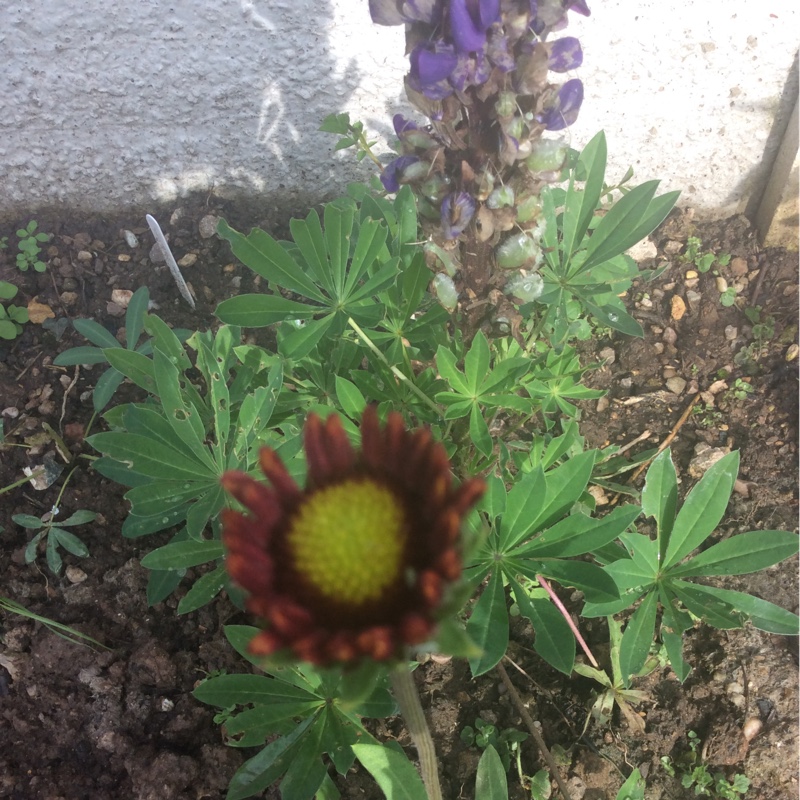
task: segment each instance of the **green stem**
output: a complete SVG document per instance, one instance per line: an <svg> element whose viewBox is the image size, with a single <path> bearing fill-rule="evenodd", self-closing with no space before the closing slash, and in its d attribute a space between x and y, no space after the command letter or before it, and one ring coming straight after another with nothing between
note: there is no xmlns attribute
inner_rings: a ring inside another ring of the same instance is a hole
<svg viewBox="0 0 800 800"><path fill-rule="evenodd" d="M404 382L413 393L441 417L442 412L438 405L431 399L411 380L400 370L389 363L385 356L366 334L352 318L348 318L348 324L362 340L392 373L395 377Z"/></svg>
<svg viewBox="0 0 800 800"><path fill-rule="evenodd" d="M441 786L439 782L438 769L434 744L427 723L413 676L406 663L402 663L391 672L391 679L393 692L403 718L418 752L420 764L420 770L429 800L442 800Z"/></svg>

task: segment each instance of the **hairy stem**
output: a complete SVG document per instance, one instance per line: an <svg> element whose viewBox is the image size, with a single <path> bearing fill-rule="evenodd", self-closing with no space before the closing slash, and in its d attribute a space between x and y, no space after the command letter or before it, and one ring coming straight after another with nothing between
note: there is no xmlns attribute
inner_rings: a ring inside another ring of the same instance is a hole
<svg viewBox="0 0 800 800"><path fill-rule="evenodd" d="M413 676L406 663L402 663L391 672L391 679L393 692L403 718L418 752L420 764L420 770L429 800L442 800L435 749L428 725L421 704Z"/></svg>

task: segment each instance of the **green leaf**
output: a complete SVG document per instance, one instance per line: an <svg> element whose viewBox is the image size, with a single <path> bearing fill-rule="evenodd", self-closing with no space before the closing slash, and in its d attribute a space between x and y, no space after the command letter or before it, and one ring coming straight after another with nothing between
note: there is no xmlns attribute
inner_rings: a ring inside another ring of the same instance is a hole
<svg viewBox="0 0 800 800"><path fill-rule="evenodd" d="M654 638L656 615L658 605L656 592L650 592L644 599L638 609L634 612L625 629L620 648L620 667L624 684L627 688L631 676L642 670Z"/></svg>
<svg viewBox="0 0 800 800"><path fill-rule="evenodd" d="M481 655L469 660L473 678L483 674L496 665L502 658L508 645L508 616L500 569L494 569L488 584L476 603L467 625L467 632L482 650Z"/></svg>
<svg viewBox="0 0 800 800"><path fill-rule="evenodd" d="M479 502L479 509L485 512L490 521L504 513L506 506L506 498L507 494L504 482L500 477L492 473L486 477L487 488L485 493Z"/></svg>
<svg viewBox="0 0 800 800"><path fill-rule="evenodd" d="M343 290L343 295L346 299L350 297L359 281L374 263L385 244L388 232L386 226L375 220L365 220L360 227L355 248Z"/></svg>
<svg viewBox="0 0 800 800"><path fill-rule="evenodd" d="M124 379L124 375L115 369L112 368L105 371L96 382L93 394L93 406L96 412L100 412L110 400L113 395Z"/></svg>
<svg viewBox="0 0 800 800"><path fill-rule="evenodd" d="M308 355L326 334L336 318L336 314L332 313L318 320L309 321L304 327L286 336L279 344L279 353L287 358L298 360Z"/></svg>
<svg viewBox="0 0 800 800"><path fill-rule="evenodd" d="M90 445L105 455L127 464L133 471L155 478L170 480L204 480L215 479L216 475L204 465L189 458L148 436L123 432L108 432L91 435L87 440Z"/></svg>
<svg viewBox="0 0 800 800"><path fill-rule="evenodd" d="M257 328L288 320L308 320L325 308L287 299L278 295L256 294L244 294L224 300L217 307L215 313L218 318L227 324L237 325L242 327Z"/></svg>
<svg viewBox="0 0 800 800"><path fill-rule="evenodd" d="M44 527L45 523L40 519L28 514L16 514L12 516L12 520L17 524L28 529L37 530Z"/></svg>
<svg viewBox="0 0 800 800"><path fill-rule="evenodd" d="M436 358L436 362L437 370L441 375L450 385L454 392L469 397L470 393L469 387L462 373L457 369L455 356L447 347L440 345L437 351Z"/></svg>
<svg viewBox="0 0 800 800"><path fill-rule="evenodd" d="M520 613L531 621L535 632L534 649L549 665L569 676L573 668L575 653L575 641L571 629L561 613L549 600L531 599L524 590L512 577L508 576L508 580Z"/></svg>
<svg viewBox="0 0 800 800"><path fill-rule="evenodd" d="M116 338L104 327L95 321L87 319L77 319L73 321L73 325L78 332L93 344L102 349L113 348L122 348L122 346Z"/></svg>
<svg viewBox="0 0 800 800"><path fill-rule="evenodd" d="M75 535L58 527L52 527L49 535L56 538L58 543L66 550L72 554L79 557L85 557L89 555L89 551L85 544Z"/></svg>
<svg viewBox="0 0 800 800"><path fill-rule="evenodd" d="M624 310L621 306L613 305L600 306L588 299L585 295L581 294L579 299L588 312L592 314L596 319L605 325L621 332L627 335L642 338L644 334L643 329L639 322Z"/></svg>
<svg viewBox="0 0 800 800"><path fill-rule="evenodd" d="M330 266L335 292L334 297L339 300L344 299L343 292L345 277L350 249L350 237L352 232L354 219L354 206L350 203L343 207L334 202L326 204L324 211L324 236L330 262Z"/></svg>
<svg viewBox="0 0 800 800"><path fill-rule="evenodd" d="M179 615L191 612L209 603L221 590L227 584L227 573L223 564L198 578L178 604L177 612Z"/></svg>
<svg viewBox="0 0 800 800"><path fill-rule="evenodd" d="M565 269L569 266L572 254L580 247L599 202L602 190L607 158L607 148L605 134L601 131L593 137L580 154L580 161L586 171L587 177L582 189L577 187L573 176L570 180L564 205L562 229L562 264Z"/></svg>
<svg viewBox="0 0 800 800"><path fill-rule="evenodd" d="M621 787L617 795L617 800L645 800L645 793L646 783L638 768L635 768L631 774Z"/></svg>
<svg viewBox="0 0 800 800"><path fill-rule="evenodd" d="M327 770L321 759L328 711L326 709L316 716L314 723L300 741L294 753L280 786L281 800L312 800L327 774Z"/></svg>
<svg viewBox="0 0 800 800"><path fill-rule="evenodd" d="M508 800L508 790L506 774L501 759L494 747L490 744L486 748L479 761L477 769L475 789L475 797L484 800Z"/></svg>
<svg viewBox="0 0 800 800"><path fill-rule="evenodd" d="M206 466L211 474L218 473L218 468L209 449L204 443L205 429L199 412L191 402L184 402L179 381L179 372L168 356L157 349L153 355L152 367L157 389L165 418L177 436L191 451L194 457Z"/></svg>
<svg viewBox="0 0 800 800"><path fill-rule="evenodd" d="M378 744L363 744L352 745L352 749L359 761L374 778L387 800L428 800L428 796L418 773L405 754L389 747Z"/></svg>
<svg viewBox="0 0 800 800"><path fill-rule="evenodd" d="M752 625L760 630L775 634L788 635L797 635L800 631L800 620L798 616L772 603L746 593L701 585L695 583L692 587L694 597L697 598L701 595L718 600L747 616ZM689 584L676 580L684 591ZM727 627L739 627L735 625Z"/></svg>
<svg viewBox="0 0 800 800"><path fill-rule="evenodd" d="M347 416L354 420L360 419L362 413L367 404L366 400L360 390L349 380L336 374L335 379L336 394L338 401L342 409Z"/></svg>
<svg viewBox="0 0 800 800"><path fill-rule="evenodd" d="M225 553L221 542L216 540L207 541L185 540L165 545L145 555L141 560L141 565L149 569L160 570L173 570L192 567L221 558Z"/></svg>
<svg viewBox="0 0 800 800"><path fill-rule="evenodd" d="M153 346L169 357L179 370L184 371L192 368L191 362L181 341L173 330L162 320L156 315L148 314L144 320L144 328L154 339Z"/></svg>
<svg viewBox="0 0 800 800"><path fill-rule="evenodd" d="M480 394L479 389L489 372L490 361L491 357L488 342L482 331L478 331L474 338L471 346L465 357L464 364L464 370L466 378L469 396L476 397Z"/></svg>
<svg viewBox="0 0 800 800"><path fill-rule="evenodd" d="M188 505L183 505L176 508L153 515L141 516L130 513L124 521L121 532L124 538L135 538L170 528L185 520L188 509Z"/></svg>
<svg viewBox="0 0 800 800"><path fill-rule="evenodd" d="M593 563L574 560L548 560L540 562L531 562L535 565L535 569L528 569L525 561L520 562L521 572L534 580L537 573L557 581L565 586L569 586L582 590L588 602L607 602L615 600L620 596L616 583L607 571Z"/></svg>
<svg viewBox="0 0 800 800"><path fill-rule="evenodd" d="M673 580L668 583L668 588L683 605L693 614L712 626L721 629L730 629L743 627L745 615L732 603L715 592L708 591L711 588L681 580Z"/></svg>
<svg viewBox="0 0 800 800"><path fill-rule="evenodd" d="M673 527L677 508L677 477L671 454L671 449L667 448L655 458L647 471L645 484L641 497L643 514L654 517L657 525L659 549L659 559L663 564Z"/></svg>
<svg viewBox="0 0 800 800"><path fill-rule="evenodd" d="M314 716L309 716L298 725L290 734L278 738L247 761L237 770L229 785L226 800L244 800L260 793L277 780L287 769L295 750L295 745L314 722Z"/></svg>
<svg viewBox="0 0 800 800"><path fill-rule="evenodd" d="M638 242L642 237L637 235L637 229L643 218L659 184L659 180L652 180L635 187L616 202L600 220L589 241L586 254L586 259L582 267L584 271L602 263L620 254Z"/></svg>
<svg viewBox="0 0 800 800"><path fill-rule="evenodd" d="M134 383L152 394L157 394L155 379L153 373L153 364L150 358L138 352L115 347L103 349L104 356L112 367L127 377Z"/></svg>
<svg viewBox="0 0 800 800"><path fill-rule="evenodd" d="M270 282L325 305L325 297L311 280L280 244L267 233L258 229L253 229L247 237L232 229L224 220L220 220L217 230L218 234L230 243L234 254L249 268Z"/></svg>
<svg viewBox="0 0 800 800"><path fill-rule="evenodd" d="M800 540L796 534L789 531L763 530L738 534L713 546L681 565L670 570L670 577L725 575L745 574L759 571L786 559L797 553Z"/></svg>
<svg viewBox="0 0 800 800"><path fill-rule="evenodd" d="M146 597L149 608L154 606L164 600L172 594L181 582L183 575L183 571L163 570L155 570L150 572L146 589Z"/></svg>
<svg viewBox="0 0 800 800"><path fill-rule="evenodd" d="M739 453L735 451L728 454L711 466L695 487L690 492L677 516L663 566L665 570L674 565L700 545L714 530L723 516L729 500L738 471Z"/></svg>
<svg viewBox="0 0 800 800"><path fill-rule="evenodd" d="M88 522L94 522L98 515L93 512L82 508L70 515L64 520L58 523L60 527L64 528L70 525L84 525Z"/></svg>
<svg viewBox="0 0 800 800"><path fill-rule="evenodd" d="M493 442L487 424L477 403L475 403L470 412L470 422L469 426L470 438L478 451L483 455L487 457L491 456L493 449Z"/></svg>
<svg viewBox="0 0 800 800"><path fill-rule="evenodd" d="M501 545L504 552L508 552L512 547L522 541L533 528L533 523L543 502L546 489L545 473L541 466L537 466L528 473L519 478L508 493L506 500L506 509L501 519L499 530Z"/></svg>
<svg viewBox="0 0 800 800"><path fill-rule="evenodd" d="M590 552L603 546L620 536L642 511L633 504L619 507L600 519L591 518L582 513L571 514L554 525L532 540L513 550L513 557L529 557L533 558L554 557L566 558Z"/></svg>
<svg viewBox="0 0 800 800"><path fill-rule="evenodd" d="M127 349L134 350L142 332L144 319L148 309L149 301L149 292L147 286L141 286L132 296L127 307L126 314L126 323L125 328Z"/></svg>
<svg viewBox="0 0 800 800"><path fill-rule="evenodd" d="M262 675L248 674L228 674L213 677L201 683L192 693L194 697L202 702L224 708L234 705L262 704L313 703L323 705L325 700L287 682Z"/></svg>
<svg viewBox="0 0 800 800"><path fill-rule="evenodd" d="M58 366L69 366L79 364L92 364L107 363L107 359L102 348L91 346L78 346L70 349L58 355L52 362Z"/></svg>
<svg viewBox="0 0 800 800"><path fill-rule="evenodd" d="M304 259L310 268L317 281L331 297L336 297L336 291L331 278L331 269L322 228L318 213L312 209L304 220L294 219L290 220L290 228L293 240L297 245Z"/></svg>

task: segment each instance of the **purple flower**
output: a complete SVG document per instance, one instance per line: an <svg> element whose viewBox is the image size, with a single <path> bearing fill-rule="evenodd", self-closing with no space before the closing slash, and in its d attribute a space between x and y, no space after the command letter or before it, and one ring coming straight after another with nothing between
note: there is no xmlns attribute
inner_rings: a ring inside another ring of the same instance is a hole
<svg viewBox="0 0 800 800"><path fill-rule="evenodd" d="M421 44L414 48L410 55L410 67L409 80L414 89L421 92L430 99L440 100L452 94L453 90L447 80L457 65L458 59L453 47L441 41Z"/></svg>
<svg viewBox="0 0 800 800"><path fill-rule="evenodd" d="M380 176L380 179L385 189L389 193L394 193L399 191L403 171L410 166L420 161L419 157L413 156L402 156L395 159L386 166Z"/></svg>
<svg viewBox="0 0 800 800"><path fill-rule="evenodd" d="M402 137L403 133L420 129L418 125L412 121L407 119L401 114L396 114L393 118L393 124L395 132L398 137Z"/></svg>
<svg viewBox="0 0 800 800"><path fill-rule="evenodd" d="M546 130L554 131L561 130L575 122L583 99L584 92L582 82L578 79L572 79L563 84L556 95L555 104L545 111L537 116L537 121L545 126Z"/></svg>
<svg viewBox="0 0 800 800"><path fill-rule="evenodd" d="M476 210L476 202L472 196L465 192L454 192L445 197L441 206L441 217L442 227L445 238L451 240L457 238L468 225Z"/></svg>
<svg viewBox="0 0 800 800"><path fill-rule="evenodd" d="M420 22L436 25L441 20L443 0L369 0L369 10L373 23L390 26Z"/></svg>
<svg viewBox="0 0 800 800"><path fill-rule="evenodd" d="M486 34L490 26L499 19L500 11L499 0L451 0L450 7L450 31L458 54L480 51L486 43L487 38Z"/></svg>
<svg viewBox="0 0 800 800"><path fill-rule="evenodd" d="M482 50L470 55L464 54L459 56L457 65L451 74L449 80L453 87L458 91L462 92L470 86L476 86L485 83L491 75L491 65Z"/></svg>
<svg viewBox="0 0 800 800"><path fill-rule="evenodd" d="M563 73L581 66L583 59L582 49L579 40L574 37L563 37L547 45L549 51L548 68L555 72Z"/></svg>

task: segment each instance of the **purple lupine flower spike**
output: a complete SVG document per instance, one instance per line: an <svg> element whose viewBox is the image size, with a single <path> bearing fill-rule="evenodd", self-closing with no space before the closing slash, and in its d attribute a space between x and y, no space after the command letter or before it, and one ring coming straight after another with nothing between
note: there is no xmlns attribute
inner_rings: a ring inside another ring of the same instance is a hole
<svg viewBox="0 0 800 800"><path fill-rule="evenodd" d="M556 104L536 118L547 130L554 131L562 130L576 121L583 99L584 92L582 82L578 79L572 79L563 84L557 93Z"/></svg>
<svg viewBox="0 0 800 800"><path fill-rule="evenodd" d="M443 232L446 239L455 239L463 232L473 217L476 210L476 201L471 195L465 192L454 192L445 197L441 206L441 219Z"/></svg>
<svg viewBox="0 0 800 800"><path fill-rule="evenodd" d="M415 156L402 156L395 159L386 166L380 176L380 179L385 189L389 193L394 193L399 191L403 170L421 160Z"/></svg>
<svg viewBox="0 0 800 800"><path fill-rule="evenodd" d="M574 37L564 37L548 44L549 51L548 68L553 71L558 72L566 72L581 66L583 59L583 53L579 40Z"/></svg>
<svg viewBox="0 0 800 800"><path fill-rule="evenodd" d="M498 19L500 11L499 0L451 0L450 7L450 31L458 53L466 53L480 51L486 43L488 29Z"/></svg>

